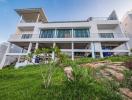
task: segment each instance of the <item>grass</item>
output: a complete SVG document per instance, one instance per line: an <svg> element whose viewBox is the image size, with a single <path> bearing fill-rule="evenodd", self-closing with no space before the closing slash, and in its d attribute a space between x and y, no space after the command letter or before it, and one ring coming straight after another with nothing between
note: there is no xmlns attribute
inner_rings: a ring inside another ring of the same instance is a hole
<svg viewBox="0 0 132 100"><path fill-rule="evenodd" d="M0 100L122 100L122 97L118 94L116 90L117 88L116 84L114 82L110 82L107 80L97 80L95 76L94 75L95 71L91 69L83 68L79 67L78 64L94 61L96 61L97 60L82 58L84 59L77 60L73 62L72 61L66 62L64 63L67 65L73 66L72 67L74 71L75 80L76 81L72 82L67 81L67 79L63 71L63 68L57 65L54 67L54 71L51 82L50 86L47 88L44 87L44 83L42 78L41 76L41 72L46 73L48 69L49 65L31 65L24 68L14 69L10 68L6 68L2 70L0 70ZM118 58L106 58L108 59L104 59L104 60L113 59L121 60ZM124 86L128 83L123 83ZM125 74L129 76L130 76L130 72L129 74Z"/></svg>

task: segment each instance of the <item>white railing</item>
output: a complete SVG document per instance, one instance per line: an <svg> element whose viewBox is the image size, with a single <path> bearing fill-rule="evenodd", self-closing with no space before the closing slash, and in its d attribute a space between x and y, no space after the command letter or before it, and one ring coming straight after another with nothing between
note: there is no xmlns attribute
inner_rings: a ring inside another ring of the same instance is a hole
<svg viewBox="0 0 132 100"><path fill-rule="evenodd" d="M48 41L56 39L59 40L63 40L61 41L65 40L66 40L66 41L75 39L75 40L79 39L78 40L82 39L80 40L84 39L82 40L93 39L99 39L97 40L102 39L104 40L109 39L120 39L118 40L122 39L126 39L124 38L129 39L122 33L113 33L114 37L112 38L103 38L99 36L97 37L91 37L93 38L89 37L82 37L78 38L80 37L76 37L64 38L66 37L62 38L53 37L49 38L43 38L45 37L41 38L40 35L41 34L33 34L28 37L25 38L24 39L22 34L12 34L9 39L9 41L22 41L20 40L24 41L25 39L25 41L30 40L28 41L33 40L33 41L36 40L50 40Z"/></svg>
<svg viewBox="0 0 132 100"><path fill-rule="evenodd" d="M114 19L109 17L90 17L86 20L90 21L103 20L116 20L118 19Z"/></svg>

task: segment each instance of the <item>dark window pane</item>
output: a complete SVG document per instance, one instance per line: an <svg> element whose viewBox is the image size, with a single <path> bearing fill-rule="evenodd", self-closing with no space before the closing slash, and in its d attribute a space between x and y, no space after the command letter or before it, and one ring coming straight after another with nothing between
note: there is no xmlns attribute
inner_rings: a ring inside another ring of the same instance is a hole
<svg viewBox="0 0 132 100"><path fill-rule="evenodd" d="M40 38L53 38L54 36L55 30L51 29L45 29L41 30L39 37Z"/></svg>
<svg viewBox="0 0 132 100"><path fill-rule="evenodd" d="M90 37L90 34L89 29L74 29L74 37L83 38Z"/></svg>

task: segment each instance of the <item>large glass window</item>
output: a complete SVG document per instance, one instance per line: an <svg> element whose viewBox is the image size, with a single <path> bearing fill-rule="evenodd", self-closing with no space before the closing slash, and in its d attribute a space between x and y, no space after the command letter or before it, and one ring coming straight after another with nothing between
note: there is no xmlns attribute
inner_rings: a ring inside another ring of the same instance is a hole
<svg viewBox="0 0 132 100"><path fill-rule="evenodd" d="M74 29L74 37L83 38L90 37L90 34L89 29Z"/></svg>
<svg viewBox="0 0 132 100"><path fill-rule="evenodd" d="M57 38L71 38L72 36L72 30L70 29L58 29L57 32Z"/></svg>
<svg viewBox="0 0 132 100"><path fill-rule="evenodd" d="M22 34L22 38L21 36L22 39L27 39L32 38L32 34Z"/></svg>
<svg viewBox="0 0 132 100"><path fill-rule="evenodd" d="M99 33L100 37L103 38L114 38L114 37L113 33Z"/></svg>
<svg viewBox="0 0 132 100"><path fill-rule="evenodd" d="M53 29L42 29L40 32L39 38L53 38L54 36L55 30Z"/></svg>

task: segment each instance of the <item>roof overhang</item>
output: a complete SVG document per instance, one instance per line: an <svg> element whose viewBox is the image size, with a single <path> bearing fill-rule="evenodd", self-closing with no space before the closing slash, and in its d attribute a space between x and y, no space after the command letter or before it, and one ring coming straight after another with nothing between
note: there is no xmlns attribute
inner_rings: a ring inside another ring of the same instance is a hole
<svg viewBox="0 0 132 100"><path fill-rule="evenodd" d="M48 21L43 9L41 8L27 8L25 9L15 9L15 10L19 16L20 16L24 14L37 13L39 13L42 18L47 21Z"/></svg>

